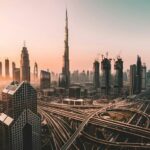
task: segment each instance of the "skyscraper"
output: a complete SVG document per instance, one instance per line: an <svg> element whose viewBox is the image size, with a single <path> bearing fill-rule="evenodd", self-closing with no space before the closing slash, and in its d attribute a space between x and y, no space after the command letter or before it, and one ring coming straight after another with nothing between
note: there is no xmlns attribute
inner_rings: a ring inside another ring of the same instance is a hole
<svg viewBox="0 0 150 150"><path fill-rule="evenodd" d="M147 70L146 72L147 68L145 64L143 64L142 67L142 87L141 85L142 90L145 90L146 88L147 83L146 82L147 78L146 80L146 74Z"/></svg>
<svg viewBox="0 0 150 150"><path fill-rule="evenodd" d="M40 133L40 126L41 124L39 116L37 114L37 93L35 89L26 81L21 82L23 83L14 82L14 81L6 87L3 91L2 94L3 108L3 112L4 112L0 117L0 133L1 131L1 123L5 123L5 127L3 130L4 136L0 137L0 141L8 141L8 143L2 143L2 147L0 144L0 148L6 147L7 150L40 150L41 148Z"/></svg>
<svg viewBox="0 0 150 150"><path fill-rule="evenodd" d="M137 90L136 88L136 92L138 95L141 91L142 87L142 66L141 57L139 56L137 56L137 63L136 76L137 83L136 84Z"/></svg>
<svg viewBox="0 0 150 150"><path fill-rule="evenodd" d="M64 76L60 78L60 86L65 88L69 88L70 82L70 78L69 63L69 50L68 35L68 18L67 9L66 12L66 18L65 33L65 39L64 41L65 47L64 47L65 49L63 57L63 63L62 72L61 76ZM62 81L61 83L61 79L63 79Z"/></svg>
<svg viewBox="0 0 150 150"><path fill-rule="evenodd" d="M15 62L12 62L12 78L14 81L14 73L16 66Z"/></svg>
<svg viewBox="0 0 150 150"><path fill-rule="evenodd" d="M101 90L102 94L106 95L107 97L110 93L111 83L111 59L105 58L103 58L101 64L102 73L101 86Z"/></svg>
<svg viewBox="0 0 150 150"><path fill-rule="evenodd" d="M5 59L5 77L8 78L9 78L9 74L10 76L9 71L9 59Z"/></svg>
<svg viewBox="0 0 150 150"><path fill-rule="evenodd" d="M38 78L38 66L36 62L35 61L34 68L34 80L35 82Z"/></svg>
<svg viewBox="0 0 150 150"><path fill-rule="evenodd" d="M50 88L51 78L50 72L42 70L41 69L40 76L40 88L42 89L46 89Z"/></svg>
<svg viewBox="0 0 150 150"><path fill-rule="evenodd" d="M19 82L20 82L20 68L15 68L14 71L14 76L13 80Z"/></svg>
<svg viewBox="0 0 150 150"><path fill-rule="evenodd" d="M0 77L2 77L2 62L0 62Z"/></svg>
<svg viewBox="0 0 150 150"><path fill-rule="evenodd" d="M94 82L94 86L97 90L97 88L100 88L100 79L99 66L99 62L97 61L95 61L93 65L93 68L94 72L93 70L94 74L94 81L93 84Z"/></svg>
<svg viewBox="0 0 150 150"><path fill-rule="evenodd" d="M9 117L8 115L4 113L0 113L0 149L3 150L12 150L11 147L11 142L10 138L11 132L11 126L13 122L13 118Z"/></svg>
<svg viewBox="0 0 150 150"><path fill-rule="evenodd" d="M114 87L116 91L115 90L115 94L119 95L117 94L121 94L122 89L123 85L123 62L121 58L119 57L118 56L117 60L116 60L114 65L115 73Z"/></svg>
<svg viewBox="0 0 150 150"><path fill-rule="evenodd" d="M130 66L130 95L132 95L136 93L136 65L134 64Z"/></svg>
<svg viewBox="0 0 150 150"><path fill-rule="evenodd" d="M12 82L12 83L5 88L2 92L2 101L7 102L4 105L4 110L2 111L11 117L15 120L17 119L24 109L28 108L29 109L34 113L36 114L37 112L37 93L35 89L26 81L19 83L15 81Z"/></svg>
<svg viewBox="0 0 150 150"><path fill-rule="evenodd" d="M30 82L30 64L28 51L26 46L24 45L26 44L24 44L21 55L20 68L20 80L22 81L26 81Z"/></svg>

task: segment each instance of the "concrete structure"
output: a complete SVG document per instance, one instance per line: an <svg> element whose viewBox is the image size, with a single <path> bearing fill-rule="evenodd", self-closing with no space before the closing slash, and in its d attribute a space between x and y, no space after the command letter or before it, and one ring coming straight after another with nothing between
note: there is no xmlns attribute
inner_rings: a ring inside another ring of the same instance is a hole
<svg viewBox="0 0 150 150"><path fill-rule="evenodd" d="M37 112L37 95L36 91L28 82L24 81L19 84L18 82L13 82L5 88L2 92L2 101L4 101L5 102L3 110L4 114L5 113L11 117L16 121L17 119L20 115L24 109L28 108L29 109L34 113L36 114Z"/></svg>
<svg viewBox="0 0 150 150"><path fill-rule="evenodd" d="M66 94L66 89L61 87L56 87L55 90L55 95L58 96L64 97Z"/></svg>
<svg viewBox="0 0 150 150"><path fill-rule="evenodd" d="M82 99L71 99L67 98L69 99L63 99L63 104L74 105L84 105L85 101Z"/></svg>
<svg viewBox="0 0 150 150"><path fill-rule="evenodd" d="M33 77L34 75L34 80L35 82L38 78L38 66L36 62L35 61L34 68L34 72Z"/></svg>
<svg viewBox="0 0 150 150"><path fill-rule="evenodd" d="M12 62L12 78L14 82L14 73L16 66L15 62Z"/></svg>
<svg viewBox="0 0 150 150"><path fill-rule="evenodd" d="M9 59L5 59L5 77L8 78L10 77L9 66Z"/></svg>
<svg viewBox="0 0 150 150"><path fill-rule="evenodd" d="M150 70L148 70L146 74L146 83L147 83L146 85L149 89L150 85Z"/></svg>
<svg viewBox="0 0 150 150"><path fill-rule="evenodd" d="M50 97L55 95L55 89L53 88L49 88L47 89L43 89L42 91L42 95L45 97Z"/></svg>
<svg viewBox="0 0 150 150"><path fill-rule="evenodd" d="M114 90L115 90L114 94L117 95L121 95L123 86L123 62L121 58L119 56L115 62L114 67L115 71L114 86Z"/></svg>
<svg viewBox="0 0 150 150"><path fill-rule="evenodd" d="M131 65L130 68L130 95L132 95L136 93L136 65L134 64L135 65Z"/></svg>
<svg viewBox="0 0 150 150"><path fill-rule="evenodd" d="M50 88L51 79L50 72L42 70L41 69L40 76L40 88L42 89L46 89Z"/></svg>
<svg viewBox="0 0 150 150"><path fill-rule="evenodd" d="M141 91L142 87L142 66L141 57L139 56L137 56L137 63L136 76L136 81L137 81L136 85L137 89L136 87L136 92L138 95Z"/></svg>
<svg viewBox="0 0 150 150"><path fill-rule="evenodd" d="M147 87L146 83L147 79L146 78L146 67L145 63L142 67L142 90L146 90L146 85Z"/></svg>
<svg viewBox="0 0 150 150"><path fill-rule="evenodd" d="M40 128L41 122L39 116L34 113L29 109L24 109L24 110L20 115L17 120L18 121L15 121L11 128L11 144L12 150L41 150L40 132Z"/></svg>
<svg viewBox="0 0 150 150"><path fill-rule="evenodd" d="M102 95L104 95L108 96L110 94L111 82L111 59L105 58L104 58L101 63L102 74L101 83L101 91Z"/></svg>
<svg viewBox="0 0 150 150"><path fill-rule="evenodd" d="M0 62L0 77L2 77L2 62Z"/></svg>
<svg viewBox="0 0 150 150"><path fill-rule="evenodd" d="M4 89L2 93L2 100L4 103L3 108L3 112L5 112L5 114L0 115L0 133L3 126L3 137L0 137L0 142L4 143L3 144L2 146L7 148L2 150L41 150L41 144L40 137L41 139L40 128L41 122L39 117L37 114L37 94L35 89L26 81L25 81L21 83L13 82ZM1 127L1 124L5 124L3 125ZM0 144L0 148L1 150L1 146Z"/></svg>
<svg viewBox="0 0 150 150"><path fill-rule="evenodd" d="M66 12L66 19L65 34L65 39L64 43L65 45L65 49L63 59L62 75L63 78L60 77L59 85L60 87L69 88L70 84L70 77L69 62L69 50L68 35L68 20L67 9Z"/></svg>
<svg viewBox="0 0 150 150"><path fill-rule="evenodd" d="M93 65L93 69L94 75L93 81L95 89L101 88L100 87L100 77L99 66L99 62L97 61L95 61Z"/></svg>
<svg viewBox="0 0 150 150"><path fill-rule="evenodd" d="M0 149L3 150L11 150L11 141L10 137L11 133L11 126L14 120L14 119L3 113L0 113Z"/></svg>
<svg viewBox="0 0 150 150"><path fill-rule="evenodd" d="M19 82L20 82L20 68L15 68L14 71L14 75L13 80Z"/></svg>
<svg viewBox="0 0 150 150"><path fill-rule="evenodd" d="M77 86L72 86L74 87L70 87L69 90L69 98L79 99L81 94L81 88Z"/></svg>
<svg viewBox="0 0 150 150"><path fill-rule="evenodd" d="M30 82L30 64L28 51L26 46L24 45L26 44L24 44L21 55L20 66L20 80L22 81L26 81Z"/></svg>

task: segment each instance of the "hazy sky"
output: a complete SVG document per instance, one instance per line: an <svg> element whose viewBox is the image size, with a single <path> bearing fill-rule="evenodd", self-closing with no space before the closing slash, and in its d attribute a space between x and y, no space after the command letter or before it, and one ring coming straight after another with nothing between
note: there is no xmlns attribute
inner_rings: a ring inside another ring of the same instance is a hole
<svg viewBox="0 0 150 150"><path fill-rule="evenodd" d="M143 62L145 62L150 69L150 0L67 0L0 0L0 58L3 62L7 56L11 61L13 60L19 65L21 51L23 44L23 40L27 40L26 41L30 56L31 64L33 67L34 61L38 62L40 68L47 68L60 73L62 65L62 57L64 49L64 41L65 11L66 5L68 9L69 19L69 35L70 57L70 66L71 70L77 69L92 69L93 62L99 52L100 54L108 52L110 57L114 58L121 52L125 65L125 69L128 68L130 63L135 63L137 54L141 54Z"/></svg>

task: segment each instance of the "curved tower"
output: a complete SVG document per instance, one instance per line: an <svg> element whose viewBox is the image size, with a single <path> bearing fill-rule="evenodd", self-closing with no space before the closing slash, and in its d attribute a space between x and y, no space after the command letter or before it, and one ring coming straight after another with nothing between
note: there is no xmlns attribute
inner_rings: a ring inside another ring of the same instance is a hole
<svg viewBox="0 0 150 150"><path fill-rule="evenodd" d="M24 45L22 49L21 55L20 68L20 80L22 81L26 81L30 82L30 64L28 51L26 45L25 47L25 42Z"/></svg>

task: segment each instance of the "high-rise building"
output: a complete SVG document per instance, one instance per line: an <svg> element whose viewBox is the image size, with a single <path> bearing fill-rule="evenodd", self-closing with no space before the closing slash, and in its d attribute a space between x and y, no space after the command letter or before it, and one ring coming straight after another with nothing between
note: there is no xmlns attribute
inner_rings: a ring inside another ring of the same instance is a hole
<svg viewBox="0 0 150 150"><path fill-rule="evenodd" d="M40 118L37 114L33 113L30 109L24 109L23 111L11 127L11 150L41 150L41 133L40 135L41 123Z"/></svg>
<svg viewBox="0 0 150 150"><path fill-rule="evenodd" d="M146 83L147 83L146 85L149 89L150 85L150 70L148 70L146 74Z"/></svg>
<svg viewBox="0 0 150 150"><path fill-rule="evenodd" d="M117 60L116 60L114 65L115 73L114 85L115 93L115 94L119 95L117 94L121 94L122 89L123 85L123 62L121 58L119 57L118 56Z"/></svg>
<svg viewBox="0 0 150 150"><path fill-rule="evenodd" d="M99 66L99 62L96 60L93 65L94 79L93 78L94 87L97 88L95 89L100 88L100 79Z"/></svg>
<svg viewBox="0 0 150 150"><path fill-rule="evenodd" d="M35 89L26 81L24 81L21 83L13 82L4 89L2 93L2 101L5 102L3 106L3 111L4 113L0 115L0 128L0 132L3 132L3 137L0 137L0 143L2 140L3 144L1 146L0 144L0 149L5 148L5 146L7 150L39 150L41 149L41 145L40 136L41 138L40 130L40 126L41 122L39 117L37 114L37 93ZM1 129L3 126L3 130L1 130ZM1 126L1 124L5 125ZM5 141L6 139L7 143Z"/></svg>
<svg viewBox="0 0 150 150"><path fill-rule="evenodd" d="M79 82L81 83L85 83L87 81L86 78L86 73L84 69L79 75Z"/></svg>
<svg viewBox="0 0 150 150"><path fill-rule="evenodd" d="M3 150L12 150L11 147L11 138L10 140L11 132L11 126L14 120L14 119L3 113L0 113L0 149Z"/></svg>
<svg viewBox="0 0 150 150"><path fill-rule="evenodd" d="M87 79L88 83L90 79L90 72L91 71L87 70Z"/></svg>
<svg viewBox="0 0 150 150"><path fill-rule="evenodd" d="M42 89L46 89L50 88L51 80L51 76L49 71L47 71L41 70L40 75L40 88Z"/></svg>
<svg viewBox="0 0 150 150"><path fill-rule="evenodd" d="M60 87L69 88L70 84L70 77L69 62L69 50L68 35L68 18L67 9L66 11L66 18L65 33L65 41L64 39L65 49L63 58L63 62L62 73L60 76L59 82L60 86L59 84Z"/></svg>
<svg viewBox="0 0 150 150"><path fill-rule="evenodd" d="M101 84L101 93L107 96L110 94L111 82L111 59L105 58L103 58L101 64L102 73Z"/></svg>
<svg viewBox="0 0 150 150"><path fill-rule="evenodd" d="M5 59L5 77L8 78L10 77L9 70L9 59Z"/></svg>
<svg viewBox="0 0 150 150"><path fill-rule="evenodd" d="M14 71L14 76L13 80L19 82L20 82L20 68L15 68Z"/></svg>
<svg viewBox="0 0 150 150"><path fill-rule="evenodd" d="M147 65L143 64L142 69L142 90L145 90L146 88L146 80L147 82L146 76L146 71L147 73L146 69L147 71L146 66Z"/></svg>
<svg viewBox="0 0 150 150"><path fill-rule="evenodd" d="M20 80L22 81L26 81L30 82L30 64L28 51L26 46L24 45L26 44L24 44L21 55L20 68Z"/></svg>
<svg viewBox="0 0 150 150"><path fill-rule="evenodd" d="M137 63L136 76L136 82L137 80L136 87L137 87L136 92L138 95L141 91L142 87L142 66L141 57L139 56L137 56Z"/></svg>
<svg viewBox="0 0 150 150"><path fill-rule="evenodd" d="M0 62L0 77L2 77L2 62Z"/></svg>
<svg viewBox="0 0 150 150"><path fill-rule="evenodd" d="M71 86L73 87L69 87L69 98L78 99L79 99L81 94L81 90L80 86Z"/></svg>
<svg viewBox="0 0 150 150"><path fill-rule="evenodd" d="M34 81L38 79L38 66L36 62L35 61L34 68Z"/></svg>
<svg viewBox="0 0 150 150"><path fill-rule="evenodd" d="M5 101L4 108L3 112L10 116L11 117L15 120L17 119L24 109L28 108L29 109L34 113L36 114L37 112L37 93L35 89L26 81L24 81L19 84L19 83L14 81L9 85L2 91L2 101Z"/></svg>
<svg viewBox="0 0 150 150"><path fill-rule="evenodd" d="M130 68L130 95L132 95L136 93L136 82L137 84L136 79L136 65L134 64L135 65L131 65Z"/></svg>
<svg viewBox="0 0 150 150"><path fill-rule="evenodd" d="M15 62L12 62L12 78L14 81L14 73L16 66Z"/></svg>

